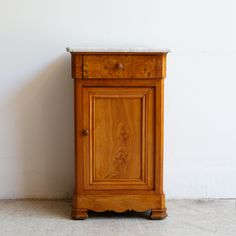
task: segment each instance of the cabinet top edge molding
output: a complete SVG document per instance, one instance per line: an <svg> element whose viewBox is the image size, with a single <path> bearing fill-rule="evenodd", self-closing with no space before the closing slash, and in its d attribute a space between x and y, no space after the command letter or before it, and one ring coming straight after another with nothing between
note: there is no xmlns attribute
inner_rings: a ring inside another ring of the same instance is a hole
<svg viewBox="0 0 236 236"><path fill-rule="evenodd" d="M94 48L90 47L78 48L72 48L68 47L67 46L66 51L71 53L74 54L78 53L85 54L91 54L98 53L96 54L109 53L113 54L118 53L142 53L162 54L166 54L172 51L168 50L170 49L166 49L148 48L138 48L140 47L134 48Z"/></svg>

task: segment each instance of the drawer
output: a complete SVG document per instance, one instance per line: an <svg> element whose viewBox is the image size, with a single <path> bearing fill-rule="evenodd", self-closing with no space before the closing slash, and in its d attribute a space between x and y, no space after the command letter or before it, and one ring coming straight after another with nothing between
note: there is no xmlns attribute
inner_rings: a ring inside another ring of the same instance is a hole
<svg viewBox="0 0 236 236"><path fill-rule="evenodd" d="M78 55L75 59L75 75L78 75L79 78L88 79L148 79L161 78L163 73L162 67L163 67L162 59L162 55L82 55Z"/></svg>
<svg viewBox="0 0 236 236"><path fill-rule="evenodd" d="M84 55L83 58L83 78L89 79L108 78L112 79L129 78L135 79L142 78L157 78L157 56L144 56L122 55Z"/></svg>

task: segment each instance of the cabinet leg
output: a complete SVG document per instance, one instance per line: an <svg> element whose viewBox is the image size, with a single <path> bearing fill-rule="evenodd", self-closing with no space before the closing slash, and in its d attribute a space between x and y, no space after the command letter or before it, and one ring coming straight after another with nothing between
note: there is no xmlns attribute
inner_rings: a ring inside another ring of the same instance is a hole
<svg viewBox="0 0 236 236"><path fill-rule="evenodd" d="M152 209L150 217L150 219L157 220L161 220L167 217L167 213L165 208L163 209Z"/></svg>
<svg viewBox="0 0 236 236"><path fill-rule="evenodd" d="M88 218L88 216L87 209L80 209L74 208L72 209L72 213L71 215L72 219L79 220L83 220Z"/></svg>

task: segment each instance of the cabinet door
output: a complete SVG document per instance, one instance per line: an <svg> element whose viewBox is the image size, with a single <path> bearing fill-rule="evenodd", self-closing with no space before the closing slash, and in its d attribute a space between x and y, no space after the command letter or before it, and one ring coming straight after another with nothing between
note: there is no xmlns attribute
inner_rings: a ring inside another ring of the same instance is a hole
<svg viewBox="0 0 236 236"><path fill-rule="evenodd" d="M83 87L83 126L84 130L82 131L83 139L84 186L84 190L120 190L125 189L132 190L150 190L154 189L154 152L154 117L155 89L150 87Z"/></svg>

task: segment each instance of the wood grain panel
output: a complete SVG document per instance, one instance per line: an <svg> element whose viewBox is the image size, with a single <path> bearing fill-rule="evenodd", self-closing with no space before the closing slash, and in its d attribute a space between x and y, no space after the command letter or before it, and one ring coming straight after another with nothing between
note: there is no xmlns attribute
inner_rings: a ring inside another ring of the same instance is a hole
<svg viewBox="0 0 236 236"><path fill-rule="evenodd" d="M94 166L95 173L93 177L95 181L125 179L135 179L139 180L142 179L142 127L144 121L145 123L145 115L142 111L143 97L132 97L119 95L119 98L113 95L101 95L99 96L93 96L92 106L93 104L93 129L94 131L93 136ZM136 119L130 119L133 115ZM108 165L104 165L104 162L108 162ZM106 113L104 109L104 108L106 108ZM105 143L106 149L104 146Z"/></svg>
<svg viewBox="0 0 236 236"><path fill-rule="evenodd" d="M88 79L95 79L100 78L107 79L105 78L116 79L127 78L138 79L147 78L149 79L153 78L157 78L158 72L159 70L161 73L161 63L158 63L158 61L161 61L161 56L147 56L139 55L141 56L123 55L84 55L83 58L83 78Z"/></svg>
<svg viewBox="0 0 236 236"><path fill-rule="evenodd" d="M82 63L83 65L82 60L83 59L82 55L72 55L72 76L73 78L82 79Z"/></svg>
<svg viewBox="0 0 236 236"><path fill-rule="evenodd" d="M88 196L90 195L82 196L77 196L74 200L74 204L75 208L80 209L87 209L99 212L110 210L113 210L117 212L123 212L129 210L133 210L142 212L151 209L155 209L159 208L165 210L165 196L163 195L140 195L138 194L134 195L130 195L126 194L128 195L114 195L92 196Z"/></svg>
<svg viewBox="0 0 236 236"><path fill-rule="evenodd" d="M154 101L154 88L84 88L84 126L85 128L90 130L90 137L85 137L84 141L86 145L84 160L85 158L85 171L86 179L85 181L86 189L111 189L121 189L125 187L130 189L153 189L153 165L154 158L153 141L153 129L154 115L153 111Z"/></svg>

